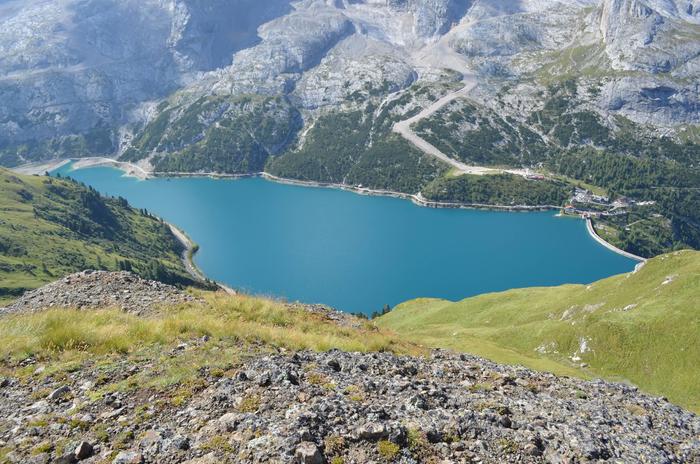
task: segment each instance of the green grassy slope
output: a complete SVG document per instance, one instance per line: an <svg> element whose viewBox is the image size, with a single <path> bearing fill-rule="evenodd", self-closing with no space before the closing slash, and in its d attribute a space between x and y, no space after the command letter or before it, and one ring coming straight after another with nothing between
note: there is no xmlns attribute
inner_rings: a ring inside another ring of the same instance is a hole
<svg viewBox="0 0 700 464"><path fill-rule="evenodd" d="M70 273L87 269L103 269L107 270L130 269L143 276L170 282L188 284L192 283L180 261L181 245L161 221L131 207L124 200L103 198L95 191L67 180L17 175L0 168L0 304L5 303L29 289L35 288Z"/></svg>
<svg viewBox="0 0 700 464"><path fill-rule="evenodd" d="M628 380L650 392L667 396L674 402L700 412L700 261L700 251L681 251L651 259L637 272L613 277L588 285L568 285L551 288L529 288L478 296L455 303L441 300L423 299L406 302L376 321L380 327L392 329L412 340L429 346L450 348L470 352L490 358L498 362L515 363L566 375L599 376L615 380Z"/></svg>

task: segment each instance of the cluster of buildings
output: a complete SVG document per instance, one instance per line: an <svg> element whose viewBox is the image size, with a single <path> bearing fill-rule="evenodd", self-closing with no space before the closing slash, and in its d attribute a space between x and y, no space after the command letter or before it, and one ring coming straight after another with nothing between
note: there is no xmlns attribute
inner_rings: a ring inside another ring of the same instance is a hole
<svg viewBox="0 0 700 464"><path fill-rule="evenodd" d="M625 213L627 207L635 205L640 206L646 206L653 205L655 201L646 201L638 202L627 197L622 196L611 202L609 197L595 194L588 190L577 187L569 203L564 206L563 210L565 214L572 214L581 215L587 217L613 216Z"/></svg>
<svg viewBox="0 0 700 464"><path fill-rule="evenodd" d="M576 187L572 200L579 203L590 203L608 206L611 203L608 197L600 195L597 195L588 190Z"/></svg>

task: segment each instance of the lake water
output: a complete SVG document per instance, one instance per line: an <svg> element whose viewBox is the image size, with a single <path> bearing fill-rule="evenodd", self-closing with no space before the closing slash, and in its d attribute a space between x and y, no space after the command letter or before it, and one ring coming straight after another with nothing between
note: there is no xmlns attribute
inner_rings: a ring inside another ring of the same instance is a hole
<svg viewBox="0 0 700 464"><path fill-rule="evenodd" d="M194 260L208 277L244 291L312 303L324 303L346 311L367 313L417 297L435 297L456 300L477 294L527 286L546 286L567 283L585 283L634 269L635 262L612 252L595 242L588 234L583 219L557 217L554 212L502 212L471 210L432 209L417 206L403 199L364 196L340 190L285 185L256 178L237 180L217 180L209 178L158 179L143 181L123 176L120 171L109 168L91 168L71 171L67 165L58 171L94 187L105 194L126 197L134 207L144 208L181 228L201 247Z"/></svg>

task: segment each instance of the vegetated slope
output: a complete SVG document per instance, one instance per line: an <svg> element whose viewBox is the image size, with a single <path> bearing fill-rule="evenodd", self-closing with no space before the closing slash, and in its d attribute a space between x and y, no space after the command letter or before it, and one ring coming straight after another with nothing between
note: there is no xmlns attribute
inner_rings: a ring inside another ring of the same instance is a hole
<svg viewBox="0 0 700 464"><path fill-rule="evenodd" d="M426 199L441 202L451 202L469 204L482 204L507 206L526 205L540 205L561 206L571 195L573 187L563 182L549 181L531 181L519 176L507 174L481 176L465 175L450 177L442 177L428 184L421 192Z"/></svg>
<svg viewBox="0 0 700 464"><path fill-rule="evenodd" d="M700 375L700 304L700 251L680 251L650 259L639 271L605 279L589 285L568 285L551 288L528 288L478 296L455 303L441 300L421 299L404 303L376 321L379 326L392 329L411 340L433 346L457 349L485 356L499 362L519 363L529 366L569 374L576 369L578 375L630 380L647 391L668 396L671 400L695 410L700 410L700 391L696 383Z"/></svg>
<svg viewBox="0 0 700 464"><path fill-rule="evenodd" d="M597 230L614 245L640 256L649 257L679 249L700 247L700 212L697 187L700 183L700 146L689 139L682 141L653 133L648 125L636 123L622 115L606 118L591 110L585 102L600 89L584 79L561 75L559 80L546 86L538 97L541 106L523 110L518 95L526 90L514 90L507 85L493 98L479 104L465 99L457 100L413 127L418 133L450 156L471 164L527 166L558 180L559 190L566 195L566 202L587 211L608 211L595 219ZM481 197L492 203L504 202L502 182L495 179L465 179L441 179L421 192L429 199L463 201ZM530 205L544 198L554 199L555 185L549 182L527 183L510 181L506 193L531 190L531 195L518 196ZM629 205L613 210L610 205L595 205L577 202L571 194L574 186L598 191L602 195ZM552 204L562 205L561 200Z"/></svg>
<svg viewBox="0 0 700 464"><path fill-rule="evenodd" d="M407 193L416 193L447 170L444 164L426 155L398 136L390 133L391 125L396 120L391 111L403 102L397 101L378 109L371 105L356 111L331 113L319 118L306 134L304 145L295 150L289 150L280 156L271 159L266 166L266 171L280 177L339 184L353 185L376 189L385 189Z"/></svg>
<svg viewBox="0 0 700 464"><path fill-rule="evenodd" d="M700 417L625 385L586 381L496 364L477 357L437 351L426 357L427 351L365 320L317 306L290 305L259 298L195 291L189 302L129 313L111 309L80 310L59 308L0 316L0 330L4 342L0 347L0 463L38 462L241 463L274 462L316 463L549 462L580 462L613 458L626 462L692 462L700 456ZM121 282L130 290L128 281L101 274L110 284L92 293L101 300ZM172 287L153 290L177 299L186 295ZM144 300L148 295L147 282L141 283Z"/></svg>
<svg viewBox="0 0 700 464"><path fill-rule="evenodd" d="M131 270L143 276L167 282L193 284L179 258L182 246L164 223L145 212L132 209L125 200L101 197L96 191L69 180L17 175L0 168L0 301L19 296L26 290L34 288L68 274L86 269Z"/></svg>
<svg viewBox="0 0 700 464"><path fill-rule="evenodd" d="M122 158L129 161L139 160L154 153L151 163L156 171L177 172L226 172L245 173L262 171L268 157L284 149L302 125L298 112L285 97L266 97L258 95L242 95L238 96L201 98L189 106L175 105L163 110L137 137Z"/></svg>

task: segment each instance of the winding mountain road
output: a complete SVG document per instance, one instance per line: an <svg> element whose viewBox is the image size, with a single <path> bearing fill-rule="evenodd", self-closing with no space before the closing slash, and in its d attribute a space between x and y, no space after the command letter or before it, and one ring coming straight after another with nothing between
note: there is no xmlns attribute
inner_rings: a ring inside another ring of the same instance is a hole
<svg viewBox="0 0 700 464"><path fill-rule="evenodd" d="M424 119L429 117L456 99L466 97L478 84L477 78L470 70L470 64L467 58L455 50L450 44L456 34L470 27L475 22L471 12L480 1L476 0L465 15L461 22L435 42L428 44L412 55L417 68L429 64L434 68L450 69L459 72L462 76L463 87L444 96L411 118L395 123L392 129L423 152L438 159L447 164L461 174L482 175L489 174L508 173L525 177L530 175L529 170L517 169L502 169L490 167L468 165L447 155L432 144L419 136L412 130L411 126Z"/></svg>
<svg viewBox="0 0 700 464"><path fill-rule="evenodd" d="M465 75L463 82L466 85L456 91L444 96L411 118L395 123L393 127L393 131L399 134L423 152L437 158L463 174L481 175L498 172L500 170L478 166L471 166L449 157L432 144L420 137L412 130L411 126L420 121L429 117L456 99L465 96L477 85L477 81L473 75Z"/></svg>
<svg viewBox="0 0 700 464"><path fill-rule="evenodd" d="M411 127L418 122L429 117L453 101L458 98L465 97L476 87L477 81L474 75L470 74L465 74L463 80L464 86L457 90L444 96L427 107L413 117L395 123L392 130L400 135L420 150L442 161L450 166L461 174L480 175L506 173L526 177L530 175L529 170L519 169L501 169L489 167L468 165L462 162L448 156L432 144L416 134Z"/></svg>

